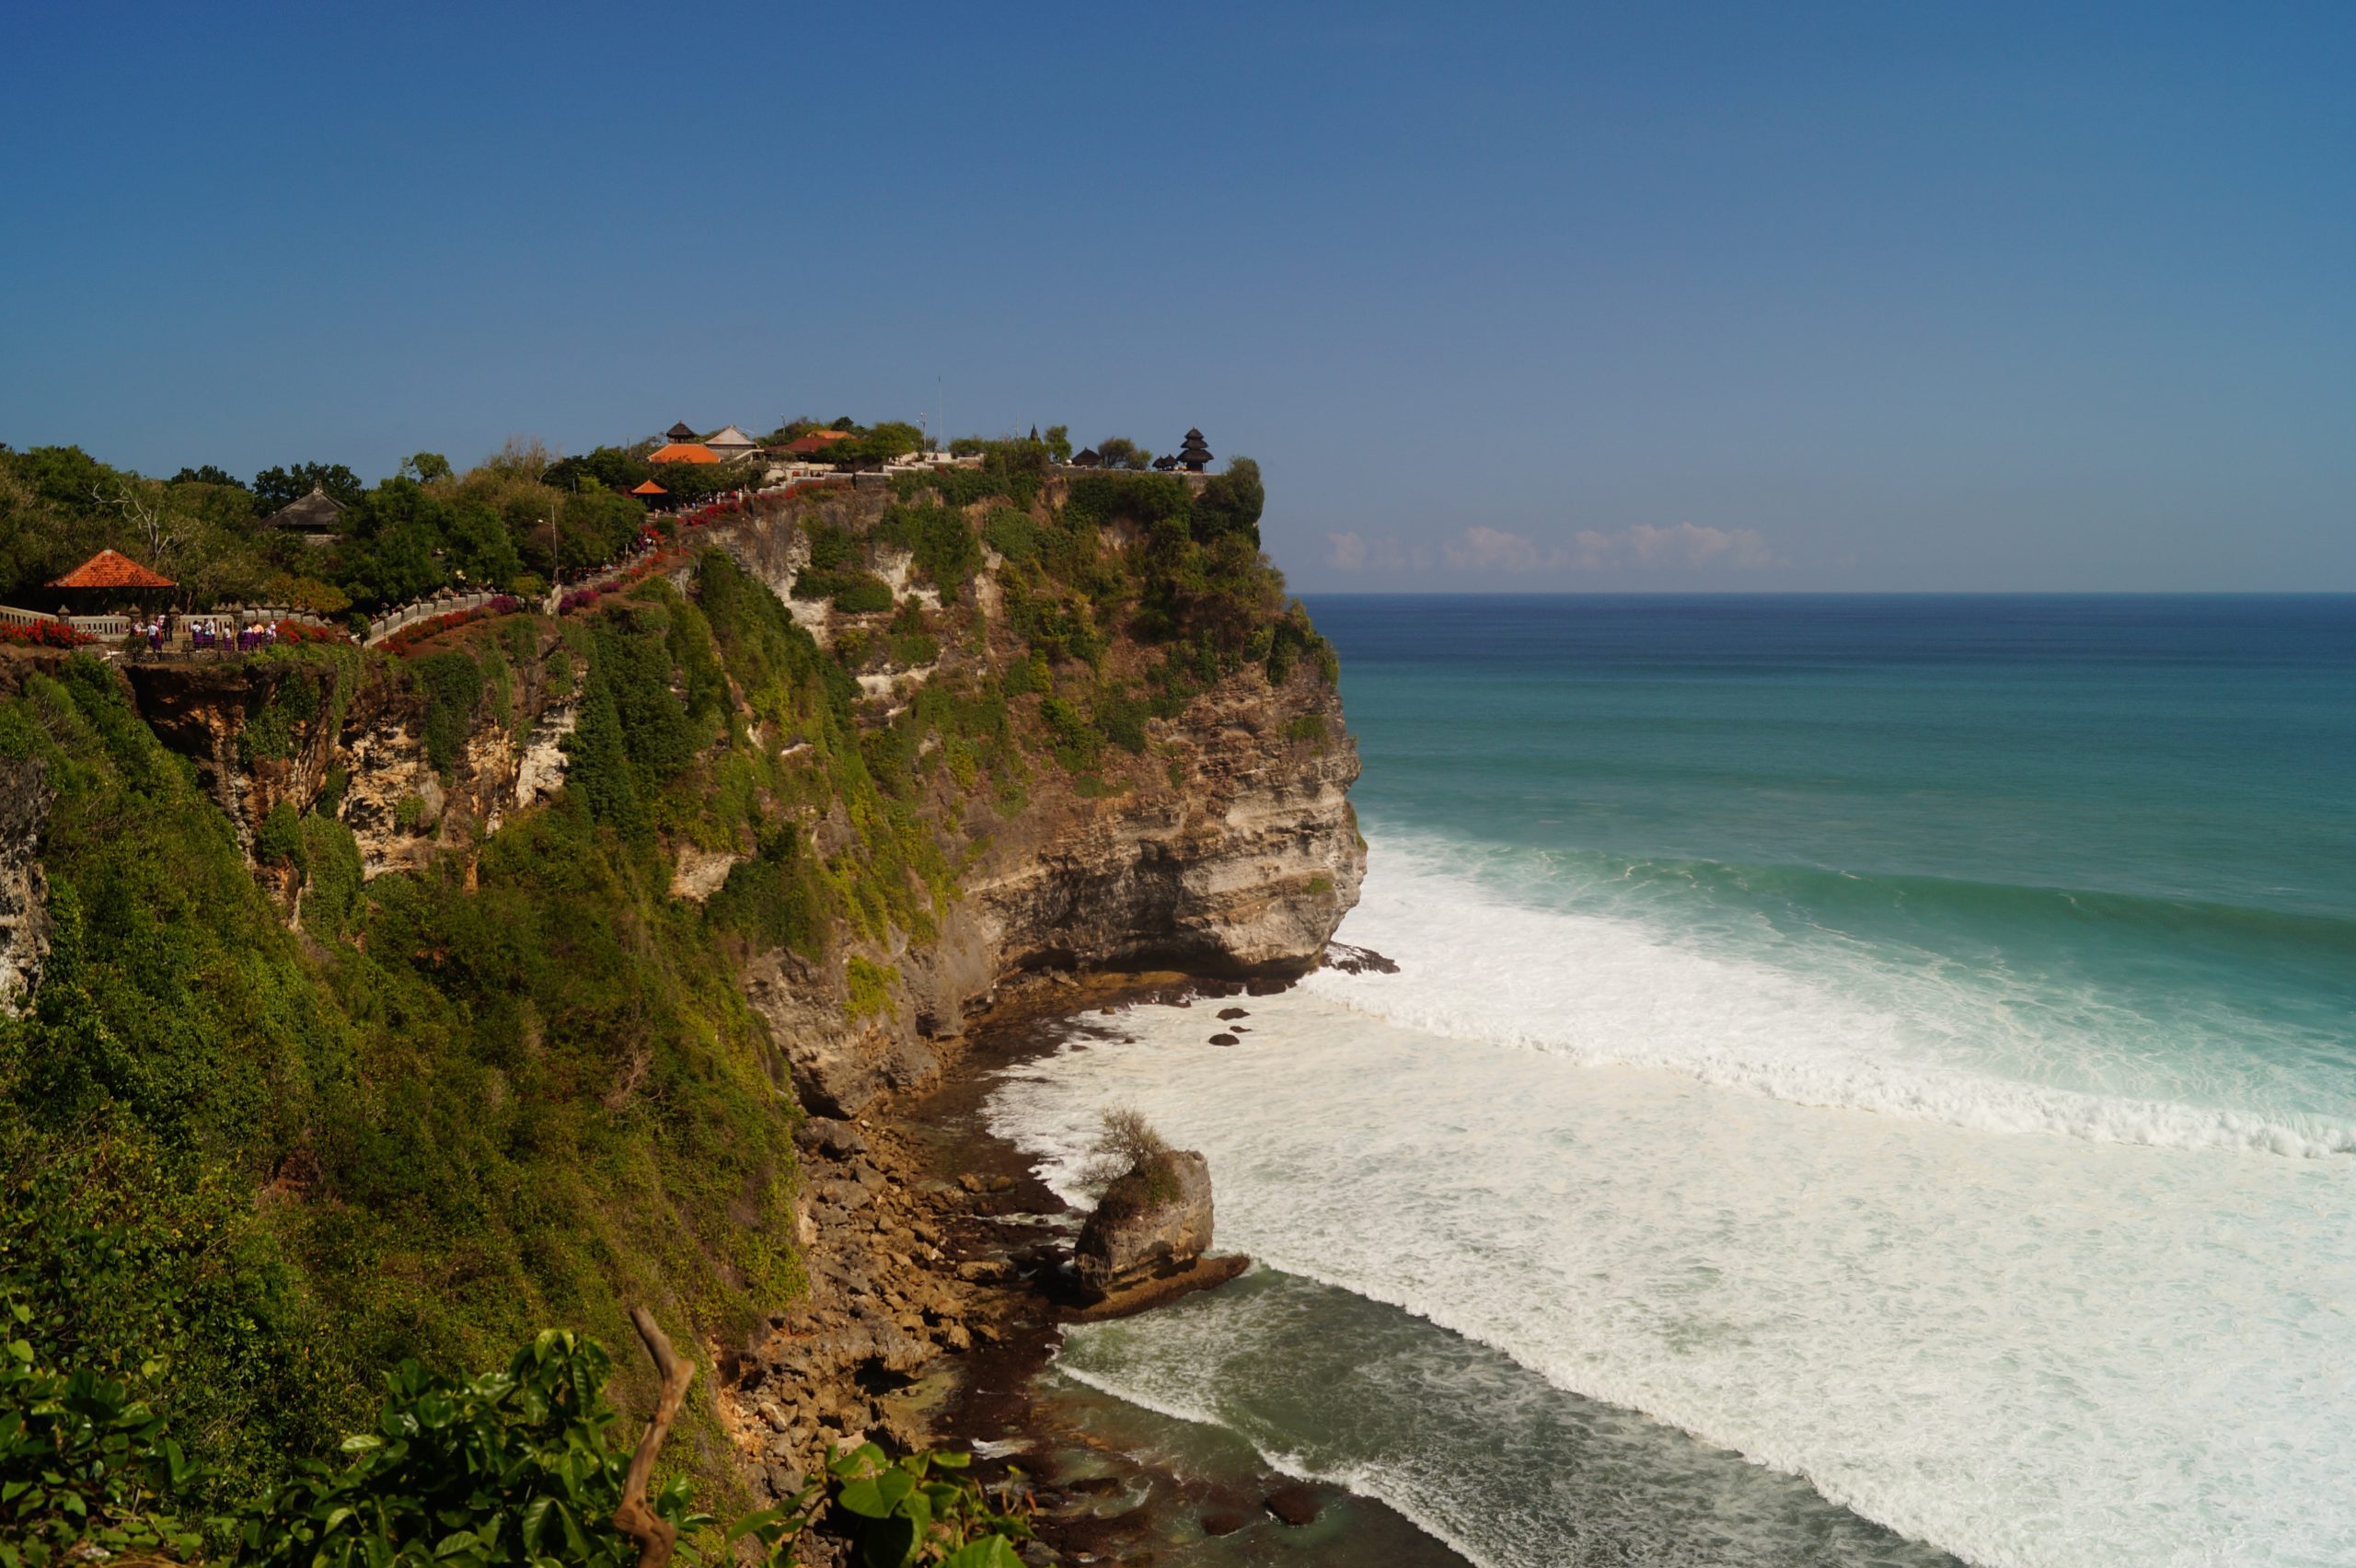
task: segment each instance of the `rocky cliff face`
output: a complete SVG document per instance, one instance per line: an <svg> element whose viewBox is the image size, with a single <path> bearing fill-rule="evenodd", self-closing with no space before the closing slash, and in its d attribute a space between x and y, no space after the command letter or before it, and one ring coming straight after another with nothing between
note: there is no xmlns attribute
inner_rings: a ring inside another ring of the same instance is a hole
<svg viewBox="0 0 2356 1568"><path fill-rule="evenodd" d="M1253 672L1230 678L1173 718L1149 726L1154 747L1106 780L1118 793L1083 795L1061 779L1045 779L1024 811L991 836L932 946L891 953L903 990L890 1017L849 1024L821 969L783 951L761 955L747 967L745 989L788 1056L802 1102L828 1115L853 1115L885 1091L923 1084L938 1068L926 1038L955 1034L1004 981L1022 973L1165 969L1230 977L1287 976L1315 966L1341 917L1356 904L1366 856L1345 793L1360 768L1334 690L1305 671L1278 687Z"/></svg>
<svg viewBox="0 0 2356 1568"><path fill-rule="evenodd" d="M780 949L749 953L739 968L743 992L767 1020L803 1105L823 1114L853 1115L886 1090L922 1083L938 1069L927 1040L954 1034L1010 976L1045 971L1171 969L1235 977L1280 976L1311 968L1358 892L1366 858L1346 794L1359 769L1335 689L1305 663L1276 682L1256 663L1201 689L1175 714L1145 721L1142 749L1107 748L1083 775L1041 759L1016 810L981 810L941 770L919 809L958 884L925 940L842 941L822 961ZM464 852L563 785L579 701L560 627L546 622L502 640L498 676L433 756L432 682L411 663L349 669L295 663L136 666L128 671L141 709L168 744L191 756L247 843L278 803L301 813L325 799L357 839L365 875L418 868L451 849ZM871 530L884 499L844 494L702 533L783 601L825 648L856 638L860 726L884 727L934 682L994 676L1027 657L990 569L956 602L915 582L907 552L872 540L863 564L893 592L892 611L850 615L791 593L810 561L814 529ZM679 841L674 894L709 898L753 847ZM853 835L837 805L806 809L804 832L819 855L834 855ZM895 663L886 625L906 611L927 626L924 663ZM853 1009L847 970L855 959L891 977L880 1005ZM1138 531L1111 526L1103 536L1114 552L1144 548ZM755 741L786 761L803 743L761 732Z"/></svg>
<svg viewBox="0 0 2356 1568"><path fill-rule="evenodd" d="M220 663L132 663L121 666L141 713L165 744L194 761L200 778L249 847L259 825L282 803L301 813L317 799L339 744L348 675L337 666L288 659L251 659Z"/></svg>

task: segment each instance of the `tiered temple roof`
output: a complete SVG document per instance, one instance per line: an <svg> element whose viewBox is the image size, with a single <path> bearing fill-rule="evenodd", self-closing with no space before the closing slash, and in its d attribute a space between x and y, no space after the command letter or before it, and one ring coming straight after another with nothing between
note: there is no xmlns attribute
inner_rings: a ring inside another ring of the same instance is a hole
<svg viewBox="0 0 2356 1568"><path fill-rule="evenodd" d="M1206 444L1204 436L1198 428L1190 428L1177 455L1180 464L1191 472L1201 472L1213 459L1213 455Z"/></svg>

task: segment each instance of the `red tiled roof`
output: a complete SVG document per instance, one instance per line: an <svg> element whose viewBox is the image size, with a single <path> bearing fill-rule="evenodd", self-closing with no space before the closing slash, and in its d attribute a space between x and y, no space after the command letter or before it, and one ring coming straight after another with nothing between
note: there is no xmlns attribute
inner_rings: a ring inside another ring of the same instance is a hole
<svg viewBox="0 0 2356 1568"><path fill-rule="evenodd" d="M852 432L834 430L823 430L810 432L785 446L787 453L804 455L819 452L835 442L849 438Z"/></svg>
<svg viewBox="0 0 2356 1568"><path fill-rule="evenodd" d="M709 448L699 444L687 443L674 443L659 448L649 455L648 461L657 464L671 463L714 464L721 462L720 457Z"/></svg>
<svg viewBox="0 0 2356 1568"><path fill-rule="evenodd" d="M52 582L49 586L71 589L115 588L170 588L178 585L172 581L144 568L111 548L104 549L70 572Z"/></svg>

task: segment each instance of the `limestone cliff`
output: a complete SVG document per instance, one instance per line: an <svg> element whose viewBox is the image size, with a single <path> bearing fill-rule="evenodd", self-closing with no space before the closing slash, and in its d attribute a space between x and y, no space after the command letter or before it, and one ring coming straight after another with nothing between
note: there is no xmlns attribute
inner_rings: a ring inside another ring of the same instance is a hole
<svg viewBox="0 0 2356 1568"><path fill-rule="evenodd" d="M740 987L768 1023L799 1100L811 1111L852 1115L889 1089L924 1082L937 1068L926 1040L953 1034L1007 978L1022 973L1163 968L1236 977L1285 975L1311 968L1357 894L1366 857L1345 794L1359 768L1331 674L1305 660L1282 668L1257 651L1172 688L1156 653L1119 627L1051 672L1038 646L1051 581L986 547L970 579L943 590L884 523L891 498L847 491L731 519L653 563L689 621L702 553L719 550L777 599L856 686L843 694L862 746L888 742L930 698L993 694L1026 750L980 778L953 735L919 729L903 813L942 870L916 917L847 925L816 947L753 943L739 963ZM298 662L133 667L129 674L142 711L169 745L190 755L247 845L273 807L329 810L354 836L365 876L421 868L445 853L470 857L507 819L555 795L566 779L595 640L587 615L518 617L452 634L405 660ZM875 831L827 793L809 724L761 714L740 673L729 677L738 732L776 782L758 790L834 876L855 884L863 838ZM716 815L664 829L677 897L710 899L758 849L753 830ZM1161 674L1165 699L1110 744L1076 755L1058 741L1087 682L1108 691ZM1100 582L1142 572L1150 533L1116 518L1087 537ZM858 573L886 608L807 589L818 571ZM433 662L462 649L476 683L442 681ZM983 506L935 510L983 538ZM1091 611L1076 598L1051 605L1060 626ZM676 695L695 679L684 663L671 674ZM1046 526L1056 494L1027 516Z"/></svg>

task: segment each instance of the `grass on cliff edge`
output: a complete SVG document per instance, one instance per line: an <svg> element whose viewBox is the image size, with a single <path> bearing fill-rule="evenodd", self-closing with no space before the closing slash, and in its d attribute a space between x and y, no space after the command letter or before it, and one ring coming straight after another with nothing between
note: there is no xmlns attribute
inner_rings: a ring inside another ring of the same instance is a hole
<svg viewBox="0 0 2356 1568"><path fill-rule="evenodd" d="M130 707L111 672L79 661L0 705L0 755L43 759L58 796L46 843L54 945L33 1016L0 1025L0 1285L70 1338L52 1349L76 1365L128 1370L162 1353L161 1395L177 1431L223 1462L225 1494L266 1484L365 1415L378 1370L408 1355L445 1367L482 1364L542 1325L562 1322L626 1343L625 1302L650 1303L683 1346L733 1335L799 1286L791 1238L789 1126L764 1070L766 1046L699 914L666 898L667 864L595 825L578 800L562 800L490 840L471 895L456 870L377 879L352 917L356 943L315 944L287 930L247 870L227 821ZM680 1432L679 1462L725 1478L707 1378Z"/></svg>

